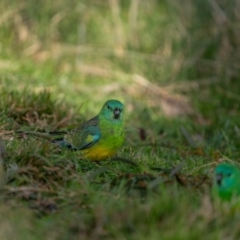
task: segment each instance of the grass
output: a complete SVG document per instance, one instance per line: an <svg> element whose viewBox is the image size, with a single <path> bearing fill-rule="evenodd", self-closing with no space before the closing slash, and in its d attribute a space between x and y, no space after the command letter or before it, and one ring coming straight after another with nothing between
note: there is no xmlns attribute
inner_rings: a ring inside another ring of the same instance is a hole
<svg viewBox="0 0 240 240"><path fill-rule="evenodd" d="M60 1L56 3L32 1L1 1L0 6L0 60L0 137L5 141L4 167L6 174L6 186L1 190L0 219L0 239L66 239L239 239L239 210L231 203L222 203L212 197L211 190L213 169L219 162L228 161L238 165L240 161L239 147L239 75L239 27L238 14L239 6L236 1L216 3L212 0L180 4L176 1L105 1ZM125 115L126 141L114 159L108 159L98 164L80 158L79 153L57 149L46 141L28 136L18 136L14 130L35 130L43 132L71 129L97 114L104 102L112 98L120 99L125 105Z"/></svg>

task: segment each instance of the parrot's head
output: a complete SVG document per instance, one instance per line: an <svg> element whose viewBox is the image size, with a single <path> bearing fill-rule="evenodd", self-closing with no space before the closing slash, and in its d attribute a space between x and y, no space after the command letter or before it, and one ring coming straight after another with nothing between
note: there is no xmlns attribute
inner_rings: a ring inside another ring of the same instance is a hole
<svg viewBox="0 0 240 240"><path fill-rule="evenodd" d="M122 103L120 101L116 100L108 100L104 105L100 113L101 114L107 119L114 122L121 122L123 120L124 112L124 107Z"/></svg>
<svg viewBox="0 0 240 240"><path fill-rule="evenodd" d="M215 168L214 175L214 184L218 191L220 195L224 198L231 198L231 197L234 193L238 193L240 188L239 183L240 176L238 176L240 173L240 172L237 167L234 166L229 164L223 163L221 164L220 164Z"/></svg>

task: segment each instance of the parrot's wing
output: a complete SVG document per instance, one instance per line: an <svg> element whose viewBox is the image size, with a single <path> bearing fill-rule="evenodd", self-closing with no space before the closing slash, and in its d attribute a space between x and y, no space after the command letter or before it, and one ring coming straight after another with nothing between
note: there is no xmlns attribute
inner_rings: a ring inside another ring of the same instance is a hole
<svg viewBox="0 0 240 240"><path fill-rule="evenodd" d="M76 142L77 150L81 150L89 148L99 141L99 140L101 136L100 130L98 126L90 126L84 129L82 134L80 134L81 141L77 142L78 136L76 136Z"/></svg>
<svg viewBox="0 0 240 240"><path fill-rule="evenodd" d="M99 141L100 137L101 139L101 134L100 130L98 126L98 118L96 117L84 123L77 128L71 131L62 138L56 139L53 142L61 146L63 146L73 150L81 150L89 148Z"/></svg>

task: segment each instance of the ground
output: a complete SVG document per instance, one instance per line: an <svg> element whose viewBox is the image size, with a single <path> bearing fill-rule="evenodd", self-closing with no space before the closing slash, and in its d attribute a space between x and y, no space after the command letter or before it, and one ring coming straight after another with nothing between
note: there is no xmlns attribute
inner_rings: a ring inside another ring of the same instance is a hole
<svg viewBox="0 0 240 240"><path fill-rule="evenodd" d="M203 2L199 0L189 3L180 4L178 0L168 1L116 1L55 1L14 1L0 2L0 135L7 150L3 155L5 175L0 177L7 180L1 191L0 218L0 239L32 240L37 239L196 239L239 239L240 210L230 203L222 203L212 195L213 170L216 165L225 161L238 166L240 161L239 147L240 143L239 66L239 39L238 6L235 1L218 3L214 1ZM79 153L57 148L47 141L14 132L29 130L44 132L69 130L97 114L107 99L118 99L124 103L126 137L124 145L114 158L97 163L82 159Z"/></svg>

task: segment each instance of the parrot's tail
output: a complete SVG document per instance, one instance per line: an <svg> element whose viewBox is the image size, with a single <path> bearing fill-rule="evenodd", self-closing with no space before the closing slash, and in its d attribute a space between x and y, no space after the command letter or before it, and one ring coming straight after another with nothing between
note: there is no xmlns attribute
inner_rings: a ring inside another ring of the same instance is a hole
<svg viewBox="0 0 240 240"><path fill-rule="evenodd" d="M64 147L71 149L72 149L72 146L63 139L65 138L58 138L53 140L52 139L52 143L56 144L57 146Z"/></svg>

